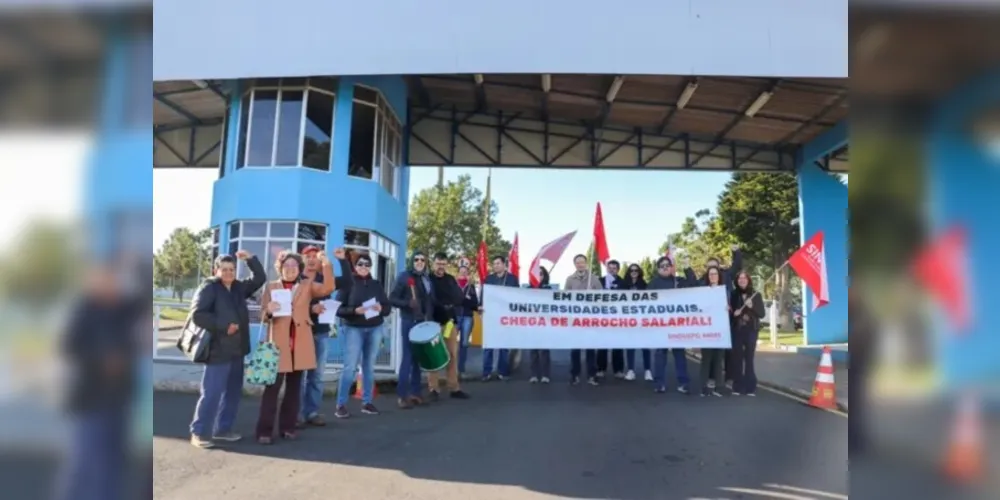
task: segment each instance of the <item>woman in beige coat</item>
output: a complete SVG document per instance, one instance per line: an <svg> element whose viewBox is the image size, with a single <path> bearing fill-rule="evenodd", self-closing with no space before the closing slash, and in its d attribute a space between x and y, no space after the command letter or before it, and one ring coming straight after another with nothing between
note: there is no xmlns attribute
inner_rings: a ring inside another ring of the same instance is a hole
<svg viewBox="0 0 1000 500"><path fill-rule="evenodd" d="M304 265L302 257L296 253L284 252L277 258L276 267L281 279L266 284L262 298L262 308L267 337L279 350L278 376L275 383L266 387L263 395L256 432L258 443L271 445L275 426L275 416L278 411L278 398L283 382L285 387L284 397L281 402L278 423L280 435L286 439L294 439L296 435L296 426L301 398L302 378L305 371L317 368L317 361L312 335L312 322L310 318L311 300L329 295L335 290L335 280L331 264L322 251L318 256L321 262L323 279L322 283L303 275ZM271 300L272 290L291 290L291 316L276 316L281 307L279 303Z"/></svg>

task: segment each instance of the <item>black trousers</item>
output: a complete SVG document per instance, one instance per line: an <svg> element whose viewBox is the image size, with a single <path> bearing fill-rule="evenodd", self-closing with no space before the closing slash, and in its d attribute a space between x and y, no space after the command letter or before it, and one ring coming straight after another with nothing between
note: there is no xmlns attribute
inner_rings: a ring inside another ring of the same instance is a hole
<svg viewBox="0 0 1000 500"><path fill-rule="evenodd" d="M587 378L596 376L596 350L587 350L583 351L579 349L571 350L571 377L580 377L582 372L581 359L581 353L585 352L586 372Z"/></svg>
<svg viewBox="0 0 1000 500"><path fill-rule="evenodd" d="M614 373L623 373L625 370L625 358L623 349L615 349L610 350L611 362L611 371ZM596 350L596 367L598 372L608 372L608 358L609 350L606 349Z"/></svg>
<svg viewBox="0 0 1000 500"><path fill-rule="evenodd" d="M278 429L279 433L295 433L300 409L302 384L304 371L296 371L289 373L283 373L278 375L275 383L264 388L256 431L256 437L273 437L274 431L276 414L278 414ZM283 384L284 386L284 394L281 400L279 409L279 393Z"/></svg>

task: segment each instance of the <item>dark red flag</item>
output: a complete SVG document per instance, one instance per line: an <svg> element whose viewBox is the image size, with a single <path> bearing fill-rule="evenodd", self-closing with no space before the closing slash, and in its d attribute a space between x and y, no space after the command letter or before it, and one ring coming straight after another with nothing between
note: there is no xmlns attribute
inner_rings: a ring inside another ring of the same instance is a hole
<svg viewBox="0 0 1000 500"><path fill-rule="evenodd" d="M529 277L530 283L533 288L537 288L540 284L541 277L540 272L541 262L543 259L551 263L553 269L576 234L576 230L556 239L548 243L541 248L538 254L532 261L529 271Z"/></svg>
<svg viewBox="0 0 1000 500"><path fill-rule="evenodd" d="M508 258L509 267L508 272L514 276L519 282L519 274L520 270L519 263L519 237L517 233L515 233L515 238L511 249Z"/></svg>
<svg viewBox="0 0 1000 500"><path fill-rule="evenodd" d="M477 270L480 282L480 284L484 284L488 273L488 248L485 241L481 241L477 254Z"/></svg>
<svg viewBox="0 0 1000 500"><path fill-rule="evenodd" d="M602 209L601 205L598 201L596 209L593 233L595 254L599 262L603 265L610 259L610 253L608 247L604 225Z"/></svg>
<svg viewBox="0 0 1000 500"><path fill-rule="evenodd" d="M941 305L954 328L961 330L970 324L972 314L968 289L969 279L967 261L967 235L964 227L956 226L943 233L922 250L912 264L912 271L919 282Z"/></svg>
<svg viewBox="0 0 1000 500"><path fill-rule="evenodd" d="M788 263L812 292L813 296L813 311L829 303L829 289L823 231L819 231L814 235L797 251L790 257Z"/></svg>

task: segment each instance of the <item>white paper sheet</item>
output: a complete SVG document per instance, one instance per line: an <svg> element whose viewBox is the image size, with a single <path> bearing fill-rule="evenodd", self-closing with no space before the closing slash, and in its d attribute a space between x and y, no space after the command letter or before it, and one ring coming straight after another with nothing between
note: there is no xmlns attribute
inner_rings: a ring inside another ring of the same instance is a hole
<svg viewBox="0 0 1000 500"><path fill-rule="evenodd" d="M291 316L292 312L291 302L292 296L290 290L282 289L279 289L270 291L271 297L271 301L279 304L279 309L273 313L273 317L284 317Z"/></svg>
<svg viewBox="0 0 1000 500"><path fill-rule="evenodd" d="M375 298L371 298L363 303L362 305L365 309L365 313L364 315L366 319L370 319L377 316L381 313L373 308L376 306L377 302Z"/></svg>
<svg viewBox="0 0 1000 500"><path fill-rule="evenodd" d="M323 313L319 315L318 320L319 323L327 324L331 325L335 324L337 317L337 311L341 305L341 302L333 299L329 299L321 302L325 309Z"/></svg>

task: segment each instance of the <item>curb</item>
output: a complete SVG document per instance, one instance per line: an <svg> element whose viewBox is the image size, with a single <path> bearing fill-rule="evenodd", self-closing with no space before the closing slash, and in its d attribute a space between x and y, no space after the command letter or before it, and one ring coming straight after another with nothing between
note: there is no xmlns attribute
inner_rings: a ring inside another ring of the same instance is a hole
<svg viewBox="0 0 1000 500"><path fill-rule="evenodd" d="M167 381L155 381L153 385L153 390L161 392L170 392L190 394L200 394L200 381ZM376 381L376 389L379 394L391 393L395 392L397 384L395 380L384 380L380 381ZM244 384L242 391L244 396L248 396L257 397L263 394L264 387ZM338 393L337 385L338 381L328 381L324 383L323 397L336 397Z"/></svg>
<svg viewBox="0 0 1000 500"><path fill-rule="evenodd" d="M810 391L805 391L780 384L764 380L758 380L758 385L779 393L801 400L805 404L807 404L812 395ZM689 359L700 362L701 355L688 350L687 355ZM849 413L848 406L837 401L837 409L845 414Z"/></svg>

